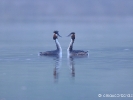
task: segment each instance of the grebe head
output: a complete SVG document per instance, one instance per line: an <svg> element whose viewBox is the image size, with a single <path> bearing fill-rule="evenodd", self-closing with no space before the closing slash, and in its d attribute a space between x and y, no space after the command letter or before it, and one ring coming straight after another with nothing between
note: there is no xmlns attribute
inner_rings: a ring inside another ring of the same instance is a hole
<svg viewBox="0 0 133 100"><path fill-rule="evenodd" d="M57 36L61 37L58 32L59 31L54 31L53 34L54 32L53 39L55 40L59 37Z"/></svg>
<svg viewBox="0 0 133 100"><path fill-rule="evenodd" d="M75 38L75 32L71 32L68 36L68 37L71 36L71 38L74 42Z"/></svg>

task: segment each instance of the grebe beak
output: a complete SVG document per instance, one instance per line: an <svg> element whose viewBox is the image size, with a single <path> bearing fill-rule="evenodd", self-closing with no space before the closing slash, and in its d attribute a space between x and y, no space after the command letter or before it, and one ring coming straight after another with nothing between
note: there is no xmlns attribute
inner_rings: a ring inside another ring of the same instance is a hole
<svg viewBox="0 0 133 100"><path fill-rule="evenodd" d="M56 34L60 37L63 37L59 35L59 33Z"/></svg>
<svg viewBox="0 0 133 100"><path fill-rule="evenodd" d="M67 37L71 36L73 34L70 33Z"/></svg>

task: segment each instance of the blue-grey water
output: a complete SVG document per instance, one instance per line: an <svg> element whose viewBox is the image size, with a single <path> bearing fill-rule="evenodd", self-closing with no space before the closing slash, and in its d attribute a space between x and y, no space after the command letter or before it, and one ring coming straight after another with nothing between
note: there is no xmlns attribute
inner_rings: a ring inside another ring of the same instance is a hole
<svg viewBox="0 0 133 100"><path fill-rule="evenodd" d="M116 0L116 2L113 0L108 1L104 0L97 1L99 0L91 1L93 0L80 1L78 0L74 2L69 0L61 2L61 0L57 2L51 0L47 1L39 0L39 2L35 1L27 0L12 0L12 3L8 0L1 0L0 3L0 72L0 100L84 100L104 100L108 99L119 100L133 100L133 32L132 1ZM82 50L89 51L89 57L71 58L67 58L67 48L70 41L70 37L65 37L72 32L76 32L76 38L74 44L74 50ZM55 50L56 48L55 43L52 37L54 30L58 30L62 37L58 39L61 45L62 49L62 58L45 56L38 56L39 52L51 50ZM126 95L126 97L102 97L106 95L117 94L117 96L121 95ZM131 97L127 97L127 95L131 95Z"/></svg>
<svg viewBox="0 0 133 100"><path fill-rule="evenodd" d="M56 46L52 38L53 32L53 23L46 24L40 23L34 23L30 24L26 23L5 23L0 25L0 99L3 100L66 100L80 100L84 98L84 100L93 99L99 99L98 94L123 94L132 94L133 92L132 88L133 88L133 51L133 29L131 23L115 23L108 23L100 24L98 23L94 24L80 23L76 24L68 23L59 23L55 29L58 29L60 34L63 38L58 38L63 50L63 58L37 56L40 51L54 50ZM67 51L66 51L70 41L70 38L66 37L71 31L76 31L76 39L74 45L74 49L81 49L89 51L89 58L74 58L68 59L67 56ZM125 99L124 97L119 99ZM106 99L105 97L101 99Z"/></svg>

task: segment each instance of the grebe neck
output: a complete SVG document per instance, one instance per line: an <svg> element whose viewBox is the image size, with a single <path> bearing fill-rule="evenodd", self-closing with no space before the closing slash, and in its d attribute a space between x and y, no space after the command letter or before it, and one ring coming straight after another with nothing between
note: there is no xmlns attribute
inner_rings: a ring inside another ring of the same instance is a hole
<svg viewBox="0 0 133 100"><path fill-rule="evenodd" d="M74 40L71 39L70 43L67 50L70 51L74 50L73 49L73 46Z"/></svg>
<svg viewBox="0 0 133 100"><path fill-rule="evenodd" d="M55 42L57 49L58 50L62 52L62 49L60 43L59 44L58 39L55 39Z"/></svg>

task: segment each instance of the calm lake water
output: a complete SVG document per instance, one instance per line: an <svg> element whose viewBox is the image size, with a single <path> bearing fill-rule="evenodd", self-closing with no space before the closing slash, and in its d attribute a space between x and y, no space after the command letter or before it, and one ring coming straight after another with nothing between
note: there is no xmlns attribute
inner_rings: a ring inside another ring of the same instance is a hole
<svg viewBox="0 0 133 100"><path fill-rule="evenodd" d="M0 100L83 100L81 99L88 100L108 99L109 98L98 97L99 94L133 94L133 26L132 22L128 22L118 21L120 22L106 23L101 23L99 22L95 23L81 22L69 23L61 22L57 23L53 22L49 23L38 23L34 22L28 23L19 22L13 23L1 23L0 26ZM66 51L70 41L70 37L66 37L69 33L74 31L76 34L76 39L74 45L74 49L76 50L80 49L89 51L89 57L83 58L67 58L67 51ZM37 56L40 51L56 50L55 44L52 38L53 32L54 30L58 30L62 38L58 38L63 50L63 56L62 58L43 56ZM133 99L133 97L128 98L112 98L117 99L124 100Z"/></svg>

